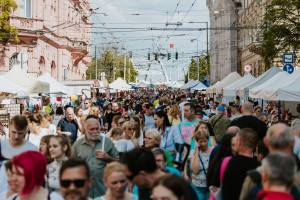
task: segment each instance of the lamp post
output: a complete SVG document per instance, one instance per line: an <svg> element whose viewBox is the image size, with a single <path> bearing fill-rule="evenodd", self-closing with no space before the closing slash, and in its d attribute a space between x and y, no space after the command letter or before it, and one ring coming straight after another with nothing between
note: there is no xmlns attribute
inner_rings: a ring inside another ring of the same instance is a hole
<svg viewBox="0 0 300 200"><path fill-rule="evenodd" d="M192 42L196 41L197 43L197 57L196 55L197 61L197 80L199 81L200 76L199 67L199 52L198 43L198 39L193 39L189 40Z"/></svg>

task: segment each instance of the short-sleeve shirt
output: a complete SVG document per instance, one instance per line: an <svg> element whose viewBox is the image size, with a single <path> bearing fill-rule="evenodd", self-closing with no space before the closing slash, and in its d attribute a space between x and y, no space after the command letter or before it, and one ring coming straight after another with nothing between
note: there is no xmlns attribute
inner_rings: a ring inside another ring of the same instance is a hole
<svg viewBox="0 0 300 200"><path fill-rule="evenodd" d="M181 136L179 131L178 126L173 126L171 127L167 127L165 131L162 135L161 139L160 148L170 151L172 155L174 153L176 149L175 150L175 145L176 143L183 144L184 142Z"/></svg>
<svg viewBox="0 0 300 200"><path fill-rule="evenodd" d="M92 186L91 186L89 195L92 199L93 198L99 197L105 194L105 189L103 181L103 171L107 163L106 161L96 158L96 150L101 150L102 148L103 142L104 140L104 151L109 154L112 158L118 159L119 155L119 153L110 139L110 138L103 136L101 136L94 146L90 144L89 144L85 137L81 138L74 143L73 148L74 155L75 157L86 161L89 167L91 173L92 181Z"/></svg>
<svg viewBox="0 0 300 200"><path fill-rule="evenodd" d="M73 144L75 142L77 138L77 134L79 127L76 121L72 120L73 121L69 121L65 118L63 118L63 119L59 121L57 128L60 128L61 131L66 132L71 132L71 138Z"/></svg>

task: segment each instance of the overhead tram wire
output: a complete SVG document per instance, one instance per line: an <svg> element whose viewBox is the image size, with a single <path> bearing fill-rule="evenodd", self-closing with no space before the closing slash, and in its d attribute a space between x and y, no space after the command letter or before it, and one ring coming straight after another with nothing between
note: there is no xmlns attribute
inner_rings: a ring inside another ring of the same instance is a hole
<svg viewBox="0 0 300 200"><path fill-rule="evenodd" d="M176 13L179 6L181 0L178 0L176 6L176 7L170 20L171 21L172 21Z"/></svg>
<svg viewBox="0 0 300 200"><path fill-rule="evenodd" d="M194 0L190 7L187 11L185 15L184 16L181 21L183 21L187 16L190 12L194 6L197 0Z"/></svg>

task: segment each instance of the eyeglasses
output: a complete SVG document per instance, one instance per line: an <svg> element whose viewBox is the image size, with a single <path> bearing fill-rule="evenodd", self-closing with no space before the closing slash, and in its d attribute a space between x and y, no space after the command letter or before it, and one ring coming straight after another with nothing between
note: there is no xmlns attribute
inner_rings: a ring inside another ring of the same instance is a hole
<svg viewBox="0 0 300 200"><path fill-rule="evenodd" d="M86 181L86 179L78 179L70 180L64 179L66 180L61 180L60 182L61 186L65 188L69 188L72 183L77 187L75 188L80 188L84 186Z"/></svg>

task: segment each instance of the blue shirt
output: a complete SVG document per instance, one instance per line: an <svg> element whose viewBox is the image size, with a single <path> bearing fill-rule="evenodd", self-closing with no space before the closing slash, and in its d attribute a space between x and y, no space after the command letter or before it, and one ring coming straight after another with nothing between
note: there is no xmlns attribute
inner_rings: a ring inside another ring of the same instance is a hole
<svg viewBox="0 0 300 200"><path fill-rule="evenodd" d="M62 118L64 119L60 120L57 126L57 128L58 128L63 132L71 132L71 140L73 144L76 141L77 137L77 133L79 128L78 124L74 120L70 121L69 122L66 118Z"/></svg>
<svg viewBox="0 0 300 200"><path fill-rule="evenodd" d="M160 148L164 150L168 150L172 155L173 157L175 154L175 145L176 143L181 144L185 143L184 142L182 138L178 129L178 126L174 126L170 127L166 127L166 128L165 132L162 135L161 139Z"/></svg>
<svg viewBox="0 0 300 200"><path fill-rule="evenodd" d="M166 166L165 171L165 172L176 175L177 176L181 176L181 174L179 170L173 167Z"/></svg>

